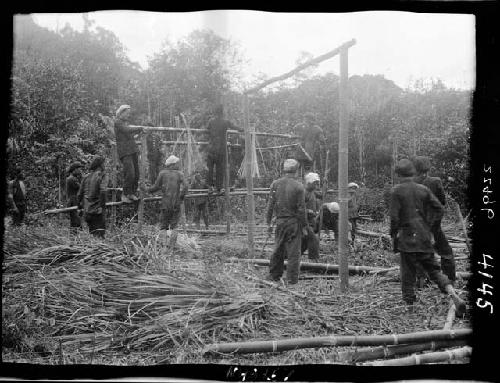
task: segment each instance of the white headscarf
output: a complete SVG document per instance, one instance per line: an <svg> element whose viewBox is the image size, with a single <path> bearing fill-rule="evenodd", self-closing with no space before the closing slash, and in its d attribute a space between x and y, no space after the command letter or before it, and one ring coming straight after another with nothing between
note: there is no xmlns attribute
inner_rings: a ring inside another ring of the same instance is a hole
<svg viewBox="0 0 500 383"><path fill-rule="evenodd" d="M338 213L340 210L339 204L336 202L332 202L328 203L325 203L326 208L332 213Z"/></svg>
<svg viewBox="0 0 500 383"><path fill-rule="evenodd" d="M311 184L317 181L319 182L320 180L319 174L315 173L312 172L305 175L304 178L306 184Z"/></svg>
<svg viewBox="0 0 500 383"><path fill-rule="evenodd" d="M123 112L124 111L132 108L128 105L121 105L117 110L115 114L117 118L120 117L120 116Z"/></svg>
<svg viewBox="0 0 500 383"><path fill-rule="evenodd" d="M179 161L179 158L173 155L171 155L166 159L165 164L167 166L175 164Z"/></svg>

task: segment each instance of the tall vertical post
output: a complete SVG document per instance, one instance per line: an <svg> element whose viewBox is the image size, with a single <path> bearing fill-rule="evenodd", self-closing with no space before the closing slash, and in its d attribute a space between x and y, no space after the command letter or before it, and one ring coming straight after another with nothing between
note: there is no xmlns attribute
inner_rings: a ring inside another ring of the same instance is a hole
<svg viewBox="0 0 500 383"><path fill-rule="evenodd" d="M117 180L117 173L116 175L117 169L117 158L116 143L111 144L112 158L112 170L111 174L112 194L112 202L116 202L117 190L116 192ZM114 204L111 209L111 229L114 229L116 222L116 207Z"/></svg>
<svg viewBox="0 0 500 383"><path fill-rule="evenodd" d="M247 190L247 210L248 232L248 253L250 258L254 258L254 238L255 216L255 210L253 186L252 157L253 150L252 149L253 139L249 122L249 103L248 96L246 93L243 97L244 123L245 135L246 182Z"/></svg>
<svg viewBox="0 0 500 383"><path fill-rule="evenodd" d="M139 182L141 186L145 186L145 174L147 165L146 161L147 152L146 137L146 133L141 133L140 161L140 167ZM144 220L144 199L145 195L141 187L140 194L139 204L138 211L138 230L142 232L142 227Z"/></svg>
<svg viewBox="0 0 500 383"><path fill-rule="evenodd" d="M225 145L225 205L226 227L226 232L230 234L230 178L229 155L229 149L228 145ZM228 140L228 135L226 131L225 140L226 144Z"/></svg>
<svg viewBox="0 0 500 383"><path fill-rule="evenodd" d="M341 292L346 292L348 288L348 258L349 254L348 237L348 138L348 125L349 121L348 100L348 50L344 48L340 52L340 82L339 93L340 97L339 132L339 150L338 173L339 199L340 210L339 219L339 234L338 251L340 258L340 286Z"/></svg>

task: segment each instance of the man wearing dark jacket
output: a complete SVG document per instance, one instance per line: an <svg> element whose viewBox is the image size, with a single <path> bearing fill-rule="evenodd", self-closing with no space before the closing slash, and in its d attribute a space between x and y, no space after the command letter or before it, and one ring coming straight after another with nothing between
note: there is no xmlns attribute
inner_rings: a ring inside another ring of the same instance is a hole
<svg viewBox="0 0 500 383"><path fill-rule="evenodd" d="M97 237L104 238L105 234L106 192L108 184L108 178L105 172L105 159L99 155L94 157L89 169L92 172L85 176L80 186L77 199L79 208L83 210L83 215L89 229L90 233Z"/></svg>
<svg viewBox="0 0 500 383"><path fill-rule="evenodd" d="M161 230L165 230L165 240L167 230L172 230L172 234L168 247L173 250L177 239L177 232L175 231L180 217L181 205L188 190L188 187L183 174L178 167L179 158L171 154L165 162L166 168L160 172L154 185L149 188L145 188L145 192L152 193L162 190L161 215Z"/></svg>
<svg viewBox="0 0 500 383"><path fill-rule="evenodd" d="M7 194L9 207L11 208L12 222L13 226L19 226L23 223L26 211L26 188L24 182L24 175L20 169L15 169L14 174L14 180L8 181L8 192Z"/></svg>
<svg viewBox="0 0 500 383"><path fill-rule="evenodd" d="M307 225L305 209L305 191L302 183L296 180L298 167L298 162L293 159L287 159L284 163L284 177L274 181L270 187L270 194L266 217L269 233L272 230L271 221L274 212L276 216L275 246L270 261L270 272L269 279L275 281L279 281L283 273L285 256L288 260L287 271L287 284L297 284L299 274L301 243L302 235L307 235Z"/></svg>
<svg viewBox="0 0 500 383"><path fill-rule="evenodd" d="M139 174L139 169L138 156L139 150L134 138L134 134L142 132L143 128L133 128L129 126L130 105L122 105L117 109L114 125L117 153L118 157L122 163L123 169L123 186L122 201L125 203L130 203L139 199L136 195L138 186Z"/></svg>
<svg viewBox="0 0 500 383"><path fill-rule="evenodd" d="M443 215L443 207L430 190L426 187L414 182L413 177L415 170L412 162L407 159L401 159L396 166L396 172L400 177L400 183L392 188L390 203L390 234L394 242L394 252L400 252L400 263L403 300L409 305L409 309L413 310L413 304L416 299L415 291L416 265L420 265L428 274L431 280L437 284L442 292L450 295L455 305L457 315L462 315L466 307L464 301L458 297L449 279L439 271L439 266L435 260L431 240L431 233L430 229Z"/></svg>
<svg viewBox="0 0 500 383"><path fill-rule="evenodd" d="M71 164L68 170L69 175L66 179L66 190L67 206L69 207L78 206L78 192L80 188L80 183L82 175L81 169L83 165L77 161ZM70 233L75 234L79 228L81 230L81 220L79 215L77 211L70 211Z"/></svg>
<svg viewBox="0 0 500 383"><path fill-rule="evenodd" d="M208 171L208 180L207 182L210 187L215 187L218 193L220 193L223 183L225 172L225 167L227 159L227 140L226 135L228 130L234 130L243 131L238 127L234 126L231 122L223 118L223 106L219 104L214 111L214 117L209 121L207 129L208 133L207 163ZM215 166L215 185L213 178L214 168Z"/></svg>
<svg viewBox="0 0 500 383"><path fill-rule="evenodd" d="M431 229L434 239L434 247L441 260L441 268L444 274L449 278L452 283L456 280L456 266L453 252L441 227L441 218L432 225ZM443 206L447 205L446 204L445 192L440 179L436 177L430 177L427 174L430 169L430 161L428 157L418 156L413 161L417 173L414 179L416 183L422 184L429 188Z"/></svg>

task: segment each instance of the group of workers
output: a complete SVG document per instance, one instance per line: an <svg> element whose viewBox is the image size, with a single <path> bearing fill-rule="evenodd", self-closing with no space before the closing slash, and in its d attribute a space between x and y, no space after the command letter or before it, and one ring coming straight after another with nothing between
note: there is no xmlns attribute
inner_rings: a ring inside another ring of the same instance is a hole
<svg viewBox="0 0 500 383"><path fill-rule="evenodd" d="M411 310L416 299L415 292L416 278L424 279L426 275L444 292L451 296L459 313L465 311L465 304L458 296L453 287L456 278L453 252L441 228L441 221L446 201L442 183L438 178L428 176L431 161L426 157L417 157L413 160L403 159L398 162L395 169L400 181L391 191L389 212L390 218L390 234L393 239L394 251L400 253L402 295ZM288 261L285 284L293 285L298 283L300 260L301 255L307 250L309 258L314 260L319 258L319 230L332 230L338 239L338 224L339 206L337 202L323 203L319 190L320 178L317 173L310 171L305 174L303 183L299 181L298 174L300 163L295 159L286 159L283 166L284 176L271 183L266 218L269 234L273 232L272 219L275 215L275 246L270 260L269 279L275 281L282 280L285 257ZM156 180L152 186L139 185L139 150L133 136L146 130L129 124L130 106L123 105L118 108L114 121L114 129L117 153L123 167L123 184L122 203L132 203L138 200L139 189L145 193L162 192L160 219L161 231L173 230L169 242L165 234L166 246L172 250L176 242L176 229L180 216L181 205L190 185L179 168L179 158L173 155L167 158L161 171L153 170ZM77 210L70 211L70 226L73 233L82 228L81 216L86 222L91 234L103 238L105 234L105 217L108 180L105 170L105 158L97 154L90 164L88 174L82 177L83 164L75 162L70 165L66 182L66 193L69 206L77 206ZM214 110L213 116L208 123L208 148L207 152L208 180L203 178L200 172L196 172L190 181L195 188L208 188L209 192L221 193L227 158L227 130L242 130L223 118L223 109L220 104ZM23 220L26 209L25 199L26 193L22 172L18 170L14 178L8 185L8 200L11 206L14 225L19 225ZM356 196L357 184L349 183L348 215L351 240L355 239L357 221L359 217ZM306 148L312 153L303 164L306 170L313 170L316 161L317 149L314 144L307 146L309 141L320 142L325 139L321 129L302 128L315 139L305 141ZM195 222L198 228L201 216L208 229L207 198L198 198L195 204ZM316 126L312 118L306 116L306 125ZM434 250L441 256L441 266L435 259Z"/></svg>
<svg viewBox="0 0 500 383"><path fill-rule="evenodd" d="M453 252L441 228L441 220L444 214L445 196L442 184L439 178L427 176L431 163L427 157L417 157L412 161L404 158L398 162L395 169L400 181L391 190L389 214L390 218L390 234L393 240L393 251L400 254L400 265L402 296L410 312L414 310L416 298L415 291L418 273L422 277L428 276L441 290L452 298L458 315L462 315L466 308L465 302L459 297L454 288L456 276ZM266 219L269 233L273 232L272 219L276 215L275 245L270 261L268 280L281 281L284 270L284 260L287 259L286 278L283 282L290 286L298 283L301 254L307 249L312 259L318 256L319 242L315 234L320 230L329 226L324 224L333 221L338 228L338 202L322 203L319 214L315 193L319 184L319 176L315 173L305 174L305 187L298 178L299 163L293 159L286 159L283 168L284 176L271 184ZM351 209L353 213L348 215L352 230L355 234L356 209ZM351 206L355 205L355 184L349 184L351 197ZM328 218L323 217L323 227L318 226L319 216L326 213L330 213ZM441 256L441 266L435 257L435 251Z"/></svg>

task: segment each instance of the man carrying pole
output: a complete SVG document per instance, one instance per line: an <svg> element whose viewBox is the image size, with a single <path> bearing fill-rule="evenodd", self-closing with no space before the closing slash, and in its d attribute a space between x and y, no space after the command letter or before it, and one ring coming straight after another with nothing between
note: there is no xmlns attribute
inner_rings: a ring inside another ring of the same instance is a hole
<svg viewBox="0 0 500 383"><path fill-rule="evenodd" d="M83 209L84 218L88 226L90 233L97 237L104 238L105 234L106 194L108 183L108 178L105 172L105 161L104 157L97 155L92 161L89 168L91 173L84 177L77 195L78 206L80 210Z"/></svg>
<svg viewBox="0 0 500 383"><path fill-rule="evenodd" d="M437 284L442 292L450 295L455 305L457 316L463 315L466 308L465 302L458 296L447 276L441 273L433 252L430 228L442 218L444 209L442 205L428 188L420 184L415 183L413 179L415 169L412 162L407 159L402 159L396 164L395 172L400 177L400 183L391 190L390 211L390 233L394 243L394 252L400 252L400 263L402 291L403 299L408 306L409 312L413 311L413 305L416 299L415 290L416 266L420 265L428 274L431 280Z"/></svg>
<svg viewBox="0 0 500 383"><path fill-rule="evenodd" d="M181 205L188 190L188 186L185 181L183 173L178 169L179 158L171 154L165 162L166 169L161 170L155 183L152 187L148 188L144 187L143 191L150 193L156 192L162 190L161 215L160 220L161 230L165 230L165 242L167 245L167 230L171 230L172 232L168 246L173 252L177 239L177 233L176 229L180 218L181 209Z"/></svg>
<svg viewBox="0 0 500 383"><path fill-rule="evenodd" d="M142 132L144 128L138 127L133 127L129 126L130 105L121 105L117 110L114 124L114 128L116 139L117 154L123 166L123 187L122 202L127 203L138 201L137 193L139 178L139 165L138 156L139 150L134 138L134 134Z"/></svg>
<svg viewBox="0 0 500 383"><path fill-rule="evenodd" d="M268 233L272 231L271 221L274 213L276 214L275 247L271 256L269 280L279 281L283 273L285 256L288 260L287 271L287 283L291 285L298 283L301 245L302 235L307 235L307 224L305 210L305 191L303 185L297 180L298 162L293 159L285 160L283 169L285 176L271 183L269 200L266 217L268 228Z"/></svg>
<svg viewBox="0 0 500 383"><path fill-rule="evenodd" d="M82 164L77 161L72 163L69 167L68 171L69 175L66 179L66 187L67 207L78 206L78 192L80 188L80 183L82 176L82 171L81 173ZM76 234L78 230L82 228L81 219L77 211L70 211L70 234Z"/></svg>
<svg viewBox="0 0 500 383"><path fill-rule="evenodd" d="M438 219L431 228L434 239L434 248L441 259L441 270L453 284L456 279L456 266L453 252L441 227L441 219ZM442 205L446 206L446 201L445 193L440 178L427 176L430 169L430 161L428 157L421 156L417 156L413 161L416 171L416 175L414 179L416 183L422 184L429 188Z"/></svg>

